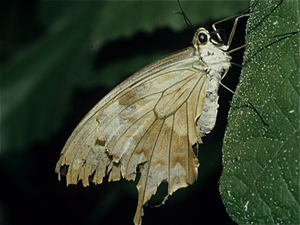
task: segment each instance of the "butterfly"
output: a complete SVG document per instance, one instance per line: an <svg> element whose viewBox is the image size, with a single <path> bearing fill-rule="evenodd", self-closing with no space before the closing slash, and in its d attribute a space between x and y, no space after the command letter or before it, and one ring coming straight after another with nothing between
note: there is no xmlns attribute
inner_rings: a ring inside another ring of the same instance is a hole
<svg viewBox="0 0 300 225"><path fill-rule="evenodd" d="M142 207L156 191L158 186L163 182L169 182L168 191L170 195L178 189L192 184L197 178L199 163L197 156L198 144L202 143L202 137L209 133L215 125L218 106L218 91L220 79L229 70L231 57L225 53L229 46L222 45L213 39L208 31L204 28L199 28L196 32L192 41L193 45L183 50L170 55L151 64L129 78L115 88L91 109L74 130L63 148L61 157L57 163L56 172L60 175L60 166L68 165L67 184L76 184L81 179L84 186L89 185L89 177L93 176L92 182L100 184L106 175L110 181L117 181L122 177L128 180L135 180L137 167L141 174L137 187L139 192L138 204L134 222L140 225L143 212Z"/></svg>
<svg viewBox="0 0 300 225"><path fill-rule="evenodd" d="M223 41L217 28L210 32L202 27L197 29L192 40L192 46L169 55L151 64L134 74L116 87L93 107L77 126L65 144L55 170L61 179L61 168L67 165L66 179L68 184L77 184L81 179L84 186L89 186L90 179L97 184L101 184L107 175L109 181L117 181L123 178L127 180L135 180L139 171L140 176L137 186L139 194L136 212L134 218L134 224L142 224L143 206L156 192L159 185L163 182L168 182L168 194L170 195L180 188L190 185L197 179L198 173L199 161L197 157L199 144L202 144L202 138L211 132L215 125L218 108L218 91L221 81L231 66L231 57L228 50L234 33L234 28L226 45Z"/></svg>

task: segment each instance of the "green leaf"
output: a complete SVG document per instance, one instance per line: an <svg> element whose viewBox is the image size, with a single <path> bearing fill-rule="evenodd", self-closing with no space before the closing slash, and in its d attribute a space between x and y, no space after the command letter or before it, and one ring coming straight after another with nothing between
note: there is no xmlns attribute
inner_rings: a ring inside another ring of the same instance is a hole
<svg viewBox="0 0 300 225"><path fill-rule="evenodd" d="M246 43L253 42L246 50L240 82L230 110L228 126L224 140L223 153L223 161L224 169L220 184L220 191L225 205L230 216L239 224L299 224L299 116L299 100L300 60L299 55L300 31L299 1L287 0L275 7L274 6L250 17L247 27ZM269 126L264 125L257 113L236 95L244 96L250 99ZM259 1L255 7L254 11L264 9L270 5L270 1ZM295 34L288 34L275 38L257 42L253 41L279 34L289 33L288 32L299 31ZM273 0L274 4L280 2Z"/></svg>
<svg viewBox="0 0 300 225"><path fill-rule="evenodd" d="M120 50L114 46L121 40L125 41L134 40L135 36L142 33L146 36L166 27L177 32L188 29L181 15L174 15L172 11L181 11L176 1L93 1L71 2L43 1L37 3L36 17L37 23L44 25L44 33L10 57L10 61L2 66L1 71L1 152L6 153L12 150L21 150L38 143L46 141L58 132L67 116L77 113L71 111L72 107L71 103L74 92L79 89L89 89L104 87L111 88L116 85L127 76L133 73L155 60L170 52L164 49L158 43L154 43L150 53L142 50L150 44L144 43L140 48L140 53L131 52L134 46L129 48L128 56L119 57ZM228 2L222 3L211 1L206 3L193 1L181 3L190 19L195 25L202 24L209 19L217 20L247 8L245 3ZM97 61L97 54L102 51L109 46L110 59L105 55L104 60ZM193 31L191 31L188 40L185 44L185 48L192 39ZM100 68L95 68L95 64L101 64ZM181 41L172 39L172 43ZM165 37L160 37L159 42Z"/></svg>

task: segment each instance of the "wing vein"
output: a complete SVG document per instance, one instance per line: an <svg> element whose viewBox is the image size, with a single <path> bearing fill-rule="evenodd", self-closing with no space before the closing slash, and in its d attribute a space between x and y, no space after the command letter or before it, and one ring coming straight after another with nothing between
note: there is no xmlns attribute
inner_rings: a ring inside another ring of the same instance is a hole
<svg viewBox="0 0 300 225"><path fill-rule="evenodd" d="M173 115L173 118L171 119L173 119L171 131L171 136L169 142L170 142L169 145L169 151L168 149L169 156L168 163L169 161L168 166L168 186L170 185L171 177L170 170L171 172L171 152L170 150L172 146L173 131L174 129L174 121L175 117ZM169 191L168 189L168 193L170 193Z"/></svg>

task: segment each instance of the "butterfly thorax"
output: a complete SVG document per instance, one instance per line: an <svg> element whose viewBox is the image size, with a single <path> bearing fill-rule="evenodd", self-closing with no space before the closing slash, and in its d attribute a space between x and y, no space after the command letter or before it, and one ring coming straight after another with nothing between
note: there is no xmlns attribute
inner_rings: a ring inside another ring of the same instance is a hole
<svg viewBox="0 0 300 225"><path fill-rule="evenodd" d="M219 106L218 101L218 91L220 83L221 78L226 74L231 64L230 63L231 57L226 52L229 46L223 45L212 39L208 31L203 28L199 28L195 34L193 40L193 44L195 49L195 53L199 58L199 65L205 72L207 85L205 101L203 109L201 116L197 119L197 125L199 128L201 138L202 137L211 132L211 131L215 125L217 113L217 110Z"/></svg>

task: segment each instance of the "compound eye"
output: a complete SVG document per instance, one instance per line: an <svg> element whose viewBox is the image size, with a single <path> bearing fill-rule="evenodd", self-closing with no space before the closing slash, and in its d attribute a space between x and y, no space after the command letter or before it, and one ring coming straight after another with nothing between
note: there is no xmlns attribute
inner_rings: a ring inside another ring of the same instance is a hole
<svg viewBox="0 0 300 225"><path fill-rule="evenodd" d="M200 33L198 37L199 40L201 44L206 44L208 39L207 35L203 33Z"/></svg>

